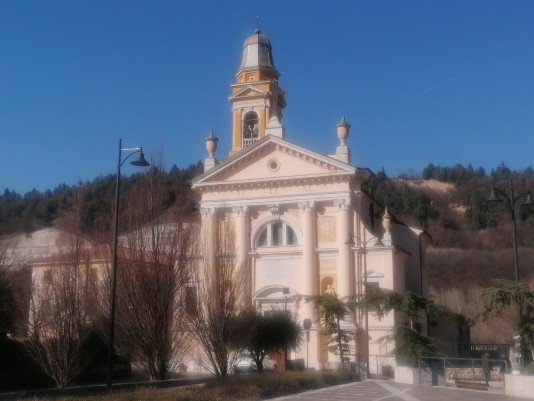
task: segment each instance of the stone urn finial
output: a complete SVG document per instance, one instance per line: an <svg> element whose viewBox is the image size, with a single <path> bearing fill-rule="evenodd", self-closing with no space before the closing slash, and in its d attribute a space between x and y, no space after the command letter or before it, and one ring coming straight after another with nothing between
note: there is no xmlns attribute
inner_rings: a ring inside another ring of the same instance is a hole
<svg viewBox="0 0 534 401"><path fill-rule="evenodd" d="M349 130L351 126L351 125L347 123L344 116L343 116L341 120L341 122L336 125L337 129L337 135L339 140L342 145L345 145L349 134Z"/></svg>
<svg viewBox="0 0 534 401"><path fill-rule="evenodd" d="M384 214L382 220L382 226L384 229L383 240L383 244L386 246L391 246L392 244L392 237L390 229L391 231L392 222L393 218L386 207L384 211Z"/></svg>
<svg viewBox="0 0 534 401"><path fill-rule="evenodd" d="M392 221L391 215L386 206L382 220L382 225L385 231L388 232L390 231L391 225L391 219Z"/></svg>
<svg viewBox="0 0 534 401"><path fill-rule="evenodd" d="M214 155L217 149L217 144L219 140L213 133L213 131L212 130L206 139L205 138L206 149L208 153L209 158L214 158Z"/></svg>

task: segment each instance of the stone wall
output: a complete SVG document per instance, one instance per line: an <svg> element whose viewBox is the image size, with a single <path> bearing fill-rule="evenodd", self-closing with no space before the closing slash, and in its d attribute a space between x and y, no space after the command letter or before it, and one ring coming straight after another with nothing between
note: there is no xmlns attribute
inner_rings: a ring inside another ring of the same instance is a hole
<svg viewBox="0 0 534 401"><path fill-rule="evenodd" d="M479 367L477 368L449 368L445 369L445 375L448 381L453 381L457 380L466 381L485 381L483 369ZM493 367L490 373L490 381L503 381L503 375L499 371L499 367Z"/></svg>

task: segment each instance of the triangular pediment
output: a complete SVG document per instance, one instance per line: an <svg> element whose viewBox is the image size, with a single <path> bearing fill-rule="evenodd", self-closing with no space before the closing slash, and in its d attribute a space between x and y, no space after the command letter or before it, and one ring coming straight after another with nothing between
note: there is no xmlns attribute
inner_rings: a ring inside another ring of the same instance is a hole
<svg viewBox="0 0 534 401"><path fill-rule="evenodd" d="M380 272L378 272L372 269L369 269L367 272L367 279L379 279L384 278L384 274ZM362 274L362 277L364 277L364 274Z"/></svg>
<svg viewBox="0 0 534 401"><path fill-rule="evenodd" d="M241 90L230 97L230 99L236 99L245 98L256 97L261 96L261 97L265 96L269 93L268 92L257 88L252 86L247 86Z"/></svg>
<svg viewBox="0 0 534 401"><path fill-rule="evenodd" d="M266 137L239 152L233 156L222 162L195 179L193 183L194 188L212 184L223 185L227 184L279 182L292 180L321 179L335 179L335 177L343 177L354 176L357 172L356 168L348 164L299 146L278 137L266 136Z"/></svg>

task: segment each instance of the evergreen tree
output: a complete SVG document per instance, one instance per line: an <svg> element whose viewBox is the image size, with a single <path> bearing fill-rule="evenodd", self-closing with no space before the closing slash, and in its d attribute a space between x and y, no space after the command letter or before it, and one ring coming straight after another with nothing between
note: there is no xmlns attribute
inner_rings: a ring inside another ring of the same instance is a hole
<svg viewBox="0 0 534 401"><path fill-rule="evenodd" d="M263 371L263 362L265 357L271 353L288 349L296 349L299 344L302 330L300 326L291 317L287 311L279 310L274 310L264 314L255 310L242 312L236 319L234 325L234 333L232 336L236 349L244 348L253 357L259 372Z"/></svg>
<svg viewBox="0 0 534 401"><path fill-rule="evenodd" d="M441 316L450 314L447 308L437 304L431 299L414 293L409 291L401 294L393 291L374 287L368 287L364 297L358 304L365 309L376 312L379 319L381 319L393 311L397 312L399 316L405 316L407 320L403 321L397 321L391 333L379 340L386 343L393 341L395 345L392 353L403 360L414 366L421 357L437 356L438 352L438 341L422 334L422 326L420 321L423 317L423 314L437 316Z"/></svg>
<svg viewBox="0 0 534 401"><path fill-rule="evenodd" d="M352 313L355 303L349 299L341 299L334 293L330 294L326 293L321 296L310 296L306 297L306 302L313 302L314 306L318 313L325 333L329 337L328 344L333 348L335 355L340 357L340 363L349 362L352 348L351 341L355 339L357 333L353 330L342 328L341 322Z"/></svg>
<svg viewBox="0 0 534 401"><path fill-rule="evenodd" d="M534 289L530 287L526 281L512 281L500 279L495 281L496 286L482 289L482 298L484 302L484 307L482 311L479 315L485 321L495 317L502 316L505 311L515 309L517 315L516 322L516 330L520 346L520 350L524 360L532 360L531 351L534 350Z"/></svg>

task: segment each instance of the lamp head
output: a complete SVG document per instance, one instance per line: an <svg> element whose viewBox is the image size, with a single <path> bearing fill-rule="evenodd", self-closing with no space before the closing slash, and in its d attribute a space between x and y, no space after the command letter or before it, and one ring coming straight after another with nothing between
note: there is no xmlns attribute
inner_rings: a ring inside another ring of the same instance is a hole
<svg viewBox="0 0 534 401"><path fill-rule="evenodd" d="M349 234L347 239L344 244L347 245L354 246L355 244L354 239L353 241L353 236L350 234Z"/></svg>
<svg viewBox="0 0 534 401"><path fill-rule="evenodd" d="M491 191L489 198L488 197L487 202L502 202L502 200L497 194L494 188Z"/></svg>
<svg viewBox="0 0 534 401"><path fill-rule="evenodd" d="M381 238L379 237L378 236L374 245L375 246L384 246L384 243L383 243Z"/></svg>
<svg viewBox="0 0 534 401"><path fill-rule="evenodd" d="M139 153L137 155L136 159L130 162L132 165L140 167L146 167L150 166L150 163L145 160L144 154L141 149Z"/></svg>

